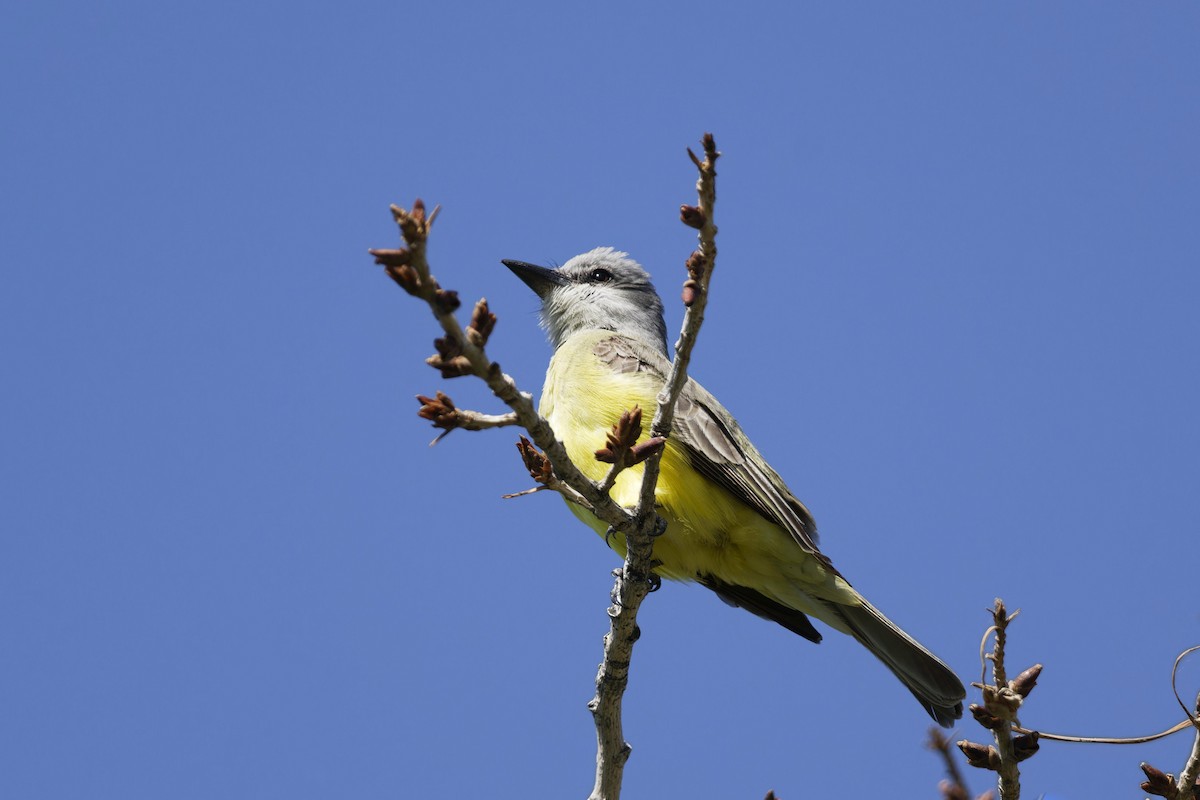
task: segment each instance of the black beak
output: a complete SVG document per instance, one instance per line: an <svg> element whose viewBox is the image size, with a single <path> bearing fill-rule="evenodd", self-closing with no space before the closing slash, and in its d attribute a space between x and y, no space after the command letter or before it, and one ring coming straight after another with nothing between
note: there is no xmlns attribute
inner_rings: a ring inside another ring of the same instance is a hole
<svg viewBox="0 0 1200 800"><path fill-rule="evenodd" d="M502 260L502 263L506 266L541 298L545 298L553 289L568 282L568 279L555 270L515 260Z"/></svg>

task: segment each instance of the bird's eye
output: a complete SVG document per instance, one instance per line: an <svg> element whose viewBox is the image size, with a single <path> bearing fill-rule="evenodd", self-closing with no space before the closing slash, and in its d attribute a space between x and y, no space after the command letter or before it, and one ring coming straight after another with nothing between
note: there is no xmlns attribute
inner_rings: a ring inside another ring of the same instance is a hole
<svg viewBox="0 0 1200 800"><path fill-rule="evenodd" d="M611 272L606 269L600 268L592 270L588 277L589 282L598 283L604 283L610 281L613 277Z"/></svg>

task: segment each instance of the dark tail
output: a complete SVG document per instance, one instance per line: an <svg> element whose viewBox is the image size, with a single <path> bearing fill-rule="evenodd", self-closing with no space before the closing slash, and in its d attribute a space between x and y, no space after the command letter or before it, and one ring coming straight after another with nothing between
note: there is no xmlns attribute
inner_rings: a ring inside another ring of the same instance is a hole
<svg viewBox="0 0 1200 800"><path fill-rule="evenodd" d="M863 599L862 606L855 607L829 603L830 609L849 626L854 637L886 665L913 694L934 720L944 727L951 727L962 715L965 687L951 669Z"/></svg>

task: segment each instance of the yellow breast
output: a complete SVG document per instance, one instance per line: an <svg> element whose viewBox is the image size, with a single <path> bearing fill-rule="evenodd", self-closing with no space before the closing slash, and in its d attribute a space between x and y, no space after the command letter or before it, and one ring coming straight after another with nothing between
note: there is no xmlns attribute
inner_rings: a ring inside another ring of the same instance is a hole
<svg viewBox="0 0 1200 800"><path fill-rule="evenodd" d="M693 580L699 575L712 575L747 586L755 586L781 598L791 596L790 582L825 584L828 577L815 559L808 558L783 530L692 467L685 451L669 439L661 459L661 472L656 493L659 514L669 523L665 535L655 542L654 556L662 564L657 570L662 576L678 580ZM604 446L606 436L624 411L640 405L646 417L642 439L646 439L662 377L646 372L615 372L594 355L595 344L614 334L607 331L590 331L572 336L555 353L548 371L540 406L573 461L594 481L605 477L610 465L596 460L593 453ZM641 465L622 472L611 493L614 500L629 509L636 505L642 477ZM586 510L569 503L573 513L603 536L608 526ZM611 537L613 548L624 555L624 537Z"/></svg>

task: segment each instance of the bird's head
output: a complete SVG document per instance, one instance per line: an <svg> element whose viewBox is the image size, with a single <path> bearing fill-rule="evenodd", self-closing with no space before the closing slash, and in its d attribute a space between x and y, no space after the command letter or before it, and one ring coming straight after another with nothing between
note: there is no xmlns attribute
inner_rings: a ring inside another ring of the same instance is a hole
<svg viewBox="0 0 1200 800"><path fill-rule="evenodd" d="M663 306L647 272L626 253L606 246L574 257L555 270L518 261L508 260L501 261L529 286L542 299L541 321L555 349L576 332L593 329L605 329L640 338L659 347L665 356L667 350Z"/></svg>

